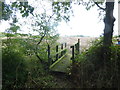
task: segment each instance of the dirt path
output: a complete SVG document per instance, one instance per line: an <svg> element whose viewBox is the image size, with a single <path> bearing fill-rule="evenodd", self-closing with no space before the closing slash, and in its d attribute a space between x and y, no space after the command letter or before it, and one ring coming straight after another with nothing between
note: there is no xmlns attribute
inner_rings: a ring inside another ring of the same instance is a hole
<svg viewBox="0 0 120 90"><path fill-rule="evenodd" d="M67 74L59 72L52 72L52 77L53 75L55 80L54 81L56 85L56 86L52 88L75 88L75 86L73 82L72 81L71 77Z"/></svg>

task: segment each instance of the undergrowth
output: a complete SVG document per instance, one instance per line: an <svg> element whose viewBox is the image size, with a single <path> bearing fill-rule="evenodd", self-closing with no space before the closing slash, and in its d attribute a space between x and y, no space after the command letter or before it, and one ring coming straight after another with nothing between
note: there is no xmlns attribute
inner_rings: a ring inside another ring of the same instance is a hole
<svg viewBox="0 0 120 90"><path fill-rule="evenodd" d="M73 80L77 87L84 88L104 88L102 87L109 88L120 88L120 60L119 62L120 58L120 46L114 44L110 47L109 48L111 49L111 53L110 60L106 62L108 63L106 64L104 64L103 56L103 52L102 39L101 39L94 41L91 47L87 50L83 52L75 58L75 62L72 66L71 76L73 79Z"/></svg>
<svg viewBox="0 0 120 90"><path fill-rule="evenodd" d="M6 90L7 89L12 88L16 89L21 88L49 88L54 87L56 86L54 82L54 78L48 71L44 70L43 66L40 62L39 60L35 55L34 51L36 43L34 39L23 39L18 38L14 39L8 39L2 40L2 88ZM40 46L39 52L39 56L44 60L47 62L47 44L43 43Z"/></svg>

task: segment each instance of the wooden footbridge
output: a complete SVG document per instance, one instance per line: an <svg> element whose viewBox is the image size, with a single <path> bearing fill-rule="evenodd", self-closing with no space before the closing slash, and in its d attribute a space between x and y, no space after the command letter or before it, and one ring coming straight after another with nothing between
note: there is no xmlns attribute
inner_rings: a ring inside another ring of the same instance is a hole
<svg viewBox="0 0 120 90"><path fill-rule="evenodd" d="M62 72L69 73L69 69L71 65L74 61L75 55L79 54L80 50L79 48L80 44L80 40L78 38L78 42L74 45L69 47L67 45L67 43L66 43L59 45L56 46L54 51L56 52L53 54L50 52L53 50L48 44L48 58L49 70L51 71Z"/></svg>

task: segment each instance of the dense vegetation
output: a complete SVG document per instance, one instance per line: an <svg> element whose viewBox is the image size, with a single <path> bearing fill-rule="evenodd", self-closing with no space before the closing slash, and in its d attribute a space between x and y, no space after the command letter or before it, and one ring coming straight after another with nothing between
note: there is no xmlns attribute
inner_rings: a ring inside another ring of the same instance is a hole
<svg viewBox="0 0 120 90"><path fill-rule="evenodd" d="M107 64L103 59L103 55L102 57L103 50L103 46L102 42L103 43L102 39L94 41L91 47L87 50L82 53L76 57L75 61L77 61L73 64L72 69L71 75L72 77L74 82L77 86L78 87L83 88L87 87L85 88L119 88L120 80L120 61L119 63L120 57L120 46L118 45L113 44L110 48L111 48L111 53L110 51L111 55L109 61L107 61ZM114 39L113 41L115 41Z"/></svg>
<svg viewBox="0 0 120 90"><path fill-rule="evenodd" d="M95 5L105 12L105 16L104 21L105 25L103 37L98 39L93 42L91 47L88 49L75 56L74 63L70 67L70 72L66 74L66 73L53 72L49 71L48 54L47 55L48 45L52 46L51 54L55 54L55 46L58 45L59 34L57 33L56 28L58 26L58 22L63 20L68 21L70 20L70 17L73 12L72 9L72 2L52 2L50 7L51 13L47 12L47 10L44 4L41 0L38 4L34 4L28 5L31 3L25 2L14 2L8 3L4 2L0 2L2 6L2 17L0 20L6 21L8 20L10 27L6 29L3 33L0 33L0 38L2 38L2 81L3 89L7 89L12 88L16 89L23 88L104 88L102 87L111 88L120 88L119 83L120 85L120 50L120 46L111 43L117 40L113 38L113 31L114 23L115 19L113 15L114 5L114 0L111 2L106 2L105 9L100 6L104 2L97 2L91 1L85 2L82 0L79 3L77 0L76 4L83 4L86 8L88 10ZM30 31L38 33L34 35L30 33L24 34L18 33L18 31L22 30L21 28L28 25ZM37 8L38 9L43 5L45 7L41 7L40 12L37 12ZM20 23L21 19L20 18L28 20ZM75 35L79 37L85 37L82 35Z"/></svg>
<svg viewBox="0 0 120 90"><path fill-rule="evenodd" d="M34 50L35 50L35 46L37 39L38 36L32 36L28 38L20 38L22 37L17 38L13 38L13 39L10 37L7 39L2 40L2 56L3 76L3 87L4 89L13 88L64 88L69 88L73 87L78 88L100 88L104 87L109 88L119 87L120 67L120 62L119 64L120 57L119 52L120 54L120 46L118 46L114 44L110 47L111 49L111 53L112 55L110 60L106 63L104 63L102 56L102 39L94 40L96 41L92 42L92 46L87 50L76 56L75 60L75 64L74 62L71 67L71 71L69 75L65 74L64 75L60 73L56 74L50 72L43 67L47 65L45 65L41 64L39 60L36 56ZM44 41L39 47L40 47L39 56L46 62L48 61L47 56L47 45ZM57 45L56 40L50 40L50 41L55 44L56 43ZM115 41L115 39L112 40Z"/></svg>
<svg viewBox="0 0 120 90"><path fill-rule="evenodd" d="M48 64L47 51L47 46L48 44L45 39L50 40L49 43L52 47L53 45L53 43L57 45L56 41L58 37L57 36L54 38L48 39L46 36L45 38L41 44L39 46L39 57L47 63L43 65L37 57L36 58L35 51L35 47L39 37L37 36L27 36L27 38L22 37L18 36L13 38L14 37L10 37L12 34L6 39L3 39L2 42L2 68L3 66L2 73L3 71L2 76L3 74L2 81L3 89L14 88L59 88L66 87L70 87L73 85L69 85L69 80L63 80L67 78L62 74L60 75L63 75L62 79L58 80L60 79L54 75L54 73L49 72L46 68ZM57 76L59 76L58 74Z"/></svg>

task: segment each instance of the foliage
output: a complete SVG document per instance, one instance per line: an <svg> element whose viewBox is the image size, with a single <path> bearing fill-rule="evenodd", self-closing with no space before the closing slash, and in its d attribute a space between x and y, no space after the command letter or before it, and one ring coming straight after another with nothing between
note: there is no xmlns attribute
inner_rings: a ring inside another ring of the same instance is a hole
<svg viewBox="0 0 120 90"><path fill-rule="evenodd" d="M101 40L99 40L95 41L95 42L91 48L84 52L80 55L77 55L79 56L75 58L76 62L77 63L73 64L72 73L71 75L74 81L78 87L95 88L100 88L104 87L109 88L118 88L119 86L119 81L118 83L119 79L118 79L120 76L120 64L119 59L120 61L120 54L119 56L120 50L120 46L114 45L113 45L109 48L111 48L111 53L110 60L106 63L104 63L102 53L103 53L103 49L102 45Z"/></svg>
<svg viewBox="0 0 120 90"><path fill-rule="evenodd" d="M25 49L21 46L20 41L21 40L4 40L3 43L2 48L3 46L2 51L2 65L3 73L2 71L3 75L3 87L13 87L11 88L15 87L19 87L23 86L26 80L27 76L27 72L25 62L26 64L25 60L25 56L24 53Z"/></svg>
<svg viewBox="0 0 120 90"><path fill-rule="evenodd" d="M57 15L56 20L58 20L58 21L62 19L66 21L70 21L70 16L73 15L74 10L73 12L72 8L72 4L81 5L85 6L85 9L88 10L89 10L96 5L100 7L100 5L103 5L105 1L105 0L100 1L90 0L86 1L82 0L77 0L77 1L63 2L53 2L52 5L53 9L52 7L53 12ZM103 10L100 10L99 15L103 20L102 14L104 17Z"/></svg>
<svg viewBox="0 0 120 90"><path fill-rule="evenodd" d="M3 76L3 88L6 89L10 87L13 88L27 88L31 87L32 88L39 87L41 88L46 87L50 87L54 86L54 85L53 81L51 84L51 82L53 79L54 78L50 75L48 75L48 72L44 70L43 66L37 58L36 59L35 52L35 46L39 37L40 36L30 36L32 37L24 38L18 38L14 37L12 40L12 38L4 39L2 42L2 52ZM40 48L39 52L39 56L46 62L47 62L47 44L46 42L42 42L39 46ZM45 37L46 41L49 38L50 42L56 42L56 37L54 40L54 38ZM13 35L15 34L10 34ZM20 35L19 33L18 35Z"/></svg>
<svg viewBox="0 0 120 90"><path fill-rule="evenodd" d="M49 88L53 86L55 84L51 81L54 79L53 76L49 75L48 72L46 72L37 58L33 55L27 59L27 67L28 65L27 69L29 73L28 74L27 80L25 84L25 88Z"/></svg>
<svg viewBox="0 0 120 90"><path fill-rule="evenodd" d="M29 2L20 2L16 1L18 2L13 2L9 4L5 2L2 2L2 19L7 20L9 20L12 15L13 13L14 15L14 11L19 10L20 10L20 12L22 15L22 17L26 17L30 14L33 14L34 8L27 3Z"/></svg>
<svg viewBox="0 0 120 90"><path fill-rule="evenodd" d="M72 8L71 10L72 6L71 8L71 2L53 2L52 5L53 8L52 9L53 11L57 16L55 20L59 21L60 20L61 22L61 19L65 19L63 20L68 21L70 20L70 15L72 12Z"/></svg>
<svg viewBox="0 0 120 90"><path fill-rule="evenodd" d="M0 32L0 38L5 37L4 33Z"/></svg>
<svg viewBox="0 0 120 90"><path fill-rule="evenodd" d="M52 37L56 35L57 35L57 33L55 29L56 29L57 25L58 25L56 21L52 21L54 20L52 19L54 15L55 14L51 15L53 16L47 15L47 13L43 12L45 13L37 14L35 15L32 20L33 20L31 25L33 30L34 31L38 33L40 37L41 35L41 37L44 36L48 36L46 37L50 36Z"/></svg>
<svg viewBox="0 0 120 90"><path fill-rule="evenodd" d="M0 33L0 37L15 37L24 36L28 36L28 34L14 33L16 34L2 32Z"/></svg>
<svg viewBox="0 0 120 90"><path fill-rule="evenodd" d="M10 27L10 31L14 33L18 32L16 31L21 27L14 25Z"/></svg>

